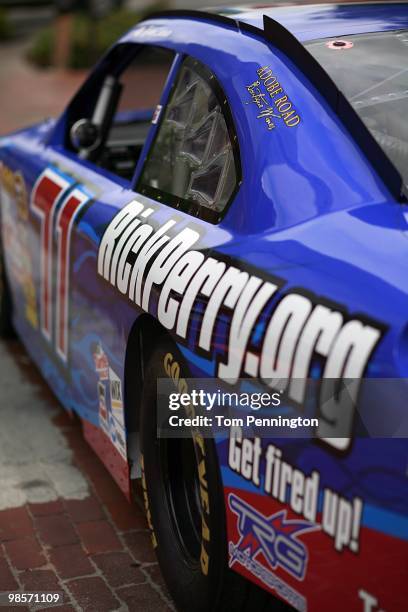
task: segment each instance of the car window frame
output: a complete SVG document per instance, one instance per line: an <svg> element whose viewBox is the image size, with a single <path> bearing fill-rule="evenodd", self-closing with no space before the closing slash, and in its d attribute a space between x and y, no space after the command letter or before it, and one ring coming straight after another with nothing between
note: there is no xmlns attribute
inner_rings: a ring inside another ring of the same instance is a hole
<svg viewBox="0 0 408 612"><path fill-rule="evenodd" d="M149 148L146 153L142 152L134 189L138 193L155 201L186 213L201 220L214 224L219 224L225 216L234 200L243 182L242 173L242 168L239 143L232 112L228 99L218 79L214 73L206 64L190 55L182 54L174 66L175 70L168 95L162 108ZM236 184L229 198L222 211L211 209L201 204L152 187L142 183L143 172L153 150L163 122L166 108L172 97L178 85L181 72L184 65L196 71L199 76L204 79L214 94L219 105L226 124L228 134L232 147L236 176Z"/></svg>
<svg viewBox="0 0 408 612"><path fill-rule="evenodd" d="M131 179L126 179L89 159L81 158L78 152L67 146L70 130L68 123L67 112L77 100L85 96L87 89L94 86L94 80L98 83L96 91L103 85L104 80L109 73L109 68L112 67L111 73L117 78L126 70L138 53L138 49L145 47L162 48L173 53L174 57L168 72L165 83L162 89L158 105L164 109L167 103L172 86L177 77L180 54L174 49L163 44L142 41L144 43L119 43L109 50L73 97L64 113L62 126L57 126L61 129L62 137L62 142L58 142L55 136L48 144L55 149L62 148L65 155L96 173L124 188L135 191L135 184L139 173L141 160L144 160L147 151L154 136L157 124L151 122L148 134L144 143L139 159L136 164ZM124 53L117 65L113 64L110 56L117 50Z"/></svg>

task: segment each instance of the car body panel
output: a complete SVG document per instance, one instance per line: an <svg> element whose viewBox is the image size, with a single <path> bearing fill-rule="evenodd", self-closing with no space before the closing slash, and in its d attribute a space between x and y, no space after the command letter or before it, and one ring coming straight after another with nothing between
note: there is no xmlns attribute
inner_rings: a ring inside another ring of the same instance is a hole
<svg viewBox="0 0 408 612"><path fill-rule="evenodd" d="M130 184L71 154L61 143L67 115L0 139L0 159L2 163L2 231L6 263L14 301L14 324L29 353L64 406L82 417L86 437L126 494L130 497L130 467L126 457L133 456L126 425L131 407L124 405L126 352L131 331L147 313L157 320L161 286L154 286L146 309L136 305L97 272L102 238L111 223L132 200L153 211L147 221L156 231L172 220L170 236L180 235L187 228L198 233L193 249L280 286L252 331L259 344L269 320L286 295L301 294L314 305L326 305L348 318L377 328L380 339L370 354L364 374L368 378L404 378L408 370L407 300L408 244L406 208L394 200L355 142L300 70L261 37L210 20L177 16L170 18L160 17L138 25L122 38L120 43L159 44L202 61L213 71L223 88L231 108L240 149L243 180L231 206L219 224L211 224L138 194L136 187L141 168L140 162ZM217 448L225 494L232 568L300 609L403 610L408 533L406 473L407 441L386 439L369 440L356 437L343 455L331 447L300 440L275 439L262 441L281 450L283 460L296 467L318 501L314 519L305 524L305 514L274 498L233 469L228 461L231 439L218 441ZM69 352L67 362L59 358L54 347L40 335L40 226L29 199L40 174L47 171L68 181L72 190L78 187L88 198L75 219L70 248ZM399 28L408 25L408 7L392 6L281 9L270 13L302 39ZM202 310L191 313L188 337L184 341L170 329L194 377L218 377L220 362L228 356L232 312L220 314L209 352L196 346ZM279 120L272 130L258 117L251 87L261 67L271 65L300 119L300 130ZM272 539L281 533L282 549L271 551L241 529L248 511ZM388 409L390 429L407 409L401 395ZM260 27L263 12L229 13L233 17ZM360 399L363 413L370 416L370 394L363 389ZM179 65L177 58L162 97L164 105ZM19 172L26 187L26 200L18 207ZM331 502L333 510L324 514L334 522L322 529L323 504ZM325 361L311 364L314 376L321 376ZM354 16L346 31L340 10ZM150 146L156 129L153 125L144 150ZM370 596L378 601L369 608L363 606Z"/></svg>
<svg viewBox="0 0 408 612"><path fill-rule="evenodd" d="M405 28L407 24L406 8L403 3L391 2L373 3L363 2L355 4L319 4L272 7L235 7L219 8L218 12L227 16L262 29L263 25L263 14L272 17L295 35L297 39L303 42L320 38L338 37L347 35L396 30Z"/></svg>

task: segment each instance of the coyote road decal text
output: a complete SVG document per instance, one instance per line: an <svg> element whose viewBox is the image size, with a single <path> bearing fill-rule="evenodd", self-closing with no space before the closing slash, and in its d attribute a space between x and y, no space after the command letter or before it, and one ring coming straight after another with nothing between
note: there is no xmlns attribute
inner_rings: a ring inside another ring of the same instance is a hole
<svg viewBox="0 0 408 612"><path fill-rule="evenodd" d="M282 392L282 381L286 381L284 391L288 400L299 407L305 400L306 383L313 357L322 357L324 361L319 412L320 422L317 435L343 451L348 447L354 416L355 405L360 383L370 356L381 336L380 326L348 317L341 307L325 306L320 299L294 291L280 296L271 315L265 315L265 309L280 292L283 282L276 279L267 280L233 265L194 249L200 242L201 234L190 227L179 228L180 221L172 218L158 228L149 223L156 211L136 199L122 209L109 224L102 239L98 254L98 274L145 311L153 312L164 327L175 332L182 341L186 339L195 305L200 301L205 302L196 349L209 355L218 315L228 313L230 319L226 353L218 362L216 377L231 383L235 383L241 374L260 379L273 388L275 383ZM333 379L356 379L356 384L344 391L333 392ZM260 345L254 344L253 335L257 322L263 318L267 321ZM343 393L348 393L350 400L344 401ZM157 292L157 306L152 297ZM337 409L342 401L342 410Z"/></svg>
<svg viewBox="0 0 408 612"><path fill-rule="evenodd" d="M295 110L291 101L285 93L277 77L269 66L263 66L256 71L257 79L250 84L246 85L246 89L250 96L250 101L245 104L254 104L258 110L257 119L265 121L266 126L269 131L275 129L277 119L283 121L287 127L296 127L301 121L300 117Z"/></svg>

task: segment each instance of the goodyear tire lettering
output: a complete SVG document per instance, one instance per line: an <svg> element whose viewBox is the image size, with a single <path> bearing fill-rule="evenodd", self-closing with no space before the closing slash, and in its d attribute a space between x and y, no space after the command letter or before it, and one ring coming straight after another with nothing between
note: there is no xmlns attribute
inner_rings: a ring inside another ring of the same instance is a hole
<svg viewBox="0 0 408 612"><path fill-rule="evenodd" d="M200 564L203 575L208 576L210 559L208 551L208 545L210 541L210 530L208 526L208 521L210 514L210 501L207 477L206 458L205 443L203 438L197 430L192 429L192 436L197 458L197 467L200 485L200 499L202 511L202 516ZM166 373L173 381L176 388L181 393L188 392L188 386L186 380L180 377L181 368L179 363L175 359L171 352L165 355L163 362L164 369ZM194 407L190 404L186 409L187 416L195 417L195 412Z"/></svg>

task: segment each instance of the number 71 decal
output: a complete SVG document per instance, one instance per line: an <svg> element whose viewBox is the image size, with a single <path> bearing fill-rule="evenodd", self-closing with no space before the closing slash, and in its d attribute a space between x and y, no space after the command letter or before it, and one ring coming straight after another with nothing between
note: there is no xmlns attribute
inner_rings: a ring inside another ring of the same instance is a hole
<svg viewBox="0 0 408 612"><path fill-rule="evenodd" d="M74 187L75 183L73 179L48 167L37 180L34 186L31 199L31 208L33 212L40 220L41 225L40 236L40 306L41 328L43 334L48 341L52 341L52 301L53 285L52 281L53 263L53 236L55 231L57 244L55 308L55 343L57 353L63 361L67 362L68 348L69 301L69 291L70 271L69 267L71 236L75 218L82 207L90 200L90 196L83 191L78 185Z"/></svg>

